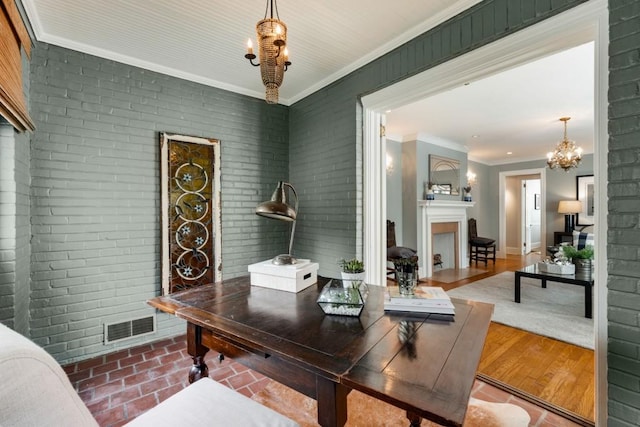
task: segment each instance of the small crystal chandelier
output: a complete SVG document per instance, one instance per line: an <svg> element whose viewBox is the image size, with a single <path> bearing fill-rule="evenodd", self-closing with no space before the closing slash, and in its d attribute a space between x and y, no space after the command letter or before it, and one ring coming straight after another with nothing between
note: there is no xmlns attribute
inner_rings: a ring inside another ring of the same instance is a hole
<svg viewBox="0 0 640 427"><path fill-rule="evenodd" d="M277 104L279 96L279 88L282 83L284 74L291 64L288 57L288 50L286 46L287 32L287 27L279 18L277 7L277 3L272 0L267 0L267 4L264 19L257 23L256 28L260 63L253 63L256 56L253 52L253 48L251 39L248 40L247 47L247 52L245 56L253 66L260 66L261 77L266 88L266 102L270 104ZM276 18L274 18L274 9L275 13Z"/></svg>
<svg viewBox="0 0 640 427"><path fill-rule="evenodd" d="M582 149L576 146L575 141L568 140L567 135L567 123L570 119L570 117L561 117L559 120L564 122L564 137L562 141L557 144L555 151L547 153L547 163L549 168L552 169L559 167L567 171L572 168L577 167L581 160L582 153Z"/></svg>

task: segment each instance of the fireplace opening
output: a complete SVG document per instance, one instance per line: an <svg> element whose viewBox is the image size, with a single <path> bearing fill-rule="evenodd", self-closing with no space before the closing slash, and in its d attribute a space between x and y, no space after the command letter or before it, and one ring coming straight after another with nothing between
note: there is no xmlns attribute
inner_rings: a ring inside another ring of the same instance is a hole
<svg viewBox="0 0 640 427"><path fill-rule="evenodd" d="M458 254L458 240L457 236L458 232L458 222L445 222L443 223L434 223L431 225L432 241L432 253L440 255L440 260L441 264L439 266L443 269L457 269L459 265Z"/></svg>
<svg viewBox="0 0 640 427"><path fill-rule="evenodd" d="M418 252L420 259L420 278L430 278L435 268L445 268L452 268L456 270L468 268L467 249L466 241L467 237L467 217L466 210L474 206L474 202L466 202L450 200L418 200L421 219L418 224ZM441 254L442 265L434 265L434 254ZM439 238L435 235L451 233L446 239L447 243L441 243Z"/></svg>

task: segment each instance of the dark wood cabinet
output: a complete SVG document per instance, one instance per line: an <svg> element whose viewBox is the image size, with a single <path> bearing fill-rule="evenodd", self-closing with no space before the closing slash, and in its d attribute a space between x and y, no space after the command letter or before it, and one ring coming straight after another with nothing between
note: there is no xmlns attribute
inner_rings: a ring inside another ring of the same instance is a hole
<svg viewBox="0 0 640 427"><path fill-rule="evenodd" d="M558 231L554 232L554 245L559 245L566 242L568 243L572 243L573 241L573 236L572 232L571 232Z"/></svg>

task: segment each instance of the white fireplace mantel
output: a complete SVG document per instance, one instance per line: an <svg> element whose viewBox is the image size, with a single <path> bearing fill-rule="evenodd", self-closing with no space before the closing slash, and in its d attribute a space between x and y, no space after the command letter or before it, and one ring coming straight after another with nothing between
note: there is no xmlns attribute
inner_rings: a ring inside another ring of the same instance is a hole
<svg viewBox="0 0 640 427"><path fill-rule="evenodd" d="M433 273L433 243L432 224L437 223L457 223L457 254L458 264L456 268L466 268L470 265L467 256L467 209L474 206L476 202L469 202L450 200L418 200L418 206L420 213L418 243L419 269L421 277L431 277Z"/></svg>

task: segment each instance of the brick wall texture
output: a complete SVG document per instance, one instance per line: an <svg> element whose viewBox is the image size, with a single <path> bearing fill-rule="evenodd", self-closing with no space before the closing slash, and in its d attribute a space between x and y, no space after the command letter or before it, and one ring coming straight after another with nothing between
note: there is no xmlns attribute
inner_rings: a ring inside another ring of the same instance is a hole
<svg viewBox="0 0 640 427"><path fill-rule="evenodd" d="M608 345L609 427L640 425L640 2L631 0L609 0L609 130L608 187L609 200L608 219L608 297L609 341Z"/></svg>
<svg viewBox="0 0 640 427"><path fill-rule="evenodd" d="M14 169L15 149L15 144L13 127L0 118L0 166L0 318L10 327L15 328L15 300L16 278L16 245L15 241L16 229L16 189Z"/></svg>
<svg viewBox="0 0 640 427"><path fill-rule="evenodd" d="M159 131L220 139L221 143L223 276L228 278L247 273L247 265L287 250L286 224L255 216L254 209L257 204L269 198L278 180L288 179L288 109L283 106L269 106L263 100L247 97L50 45L37 44L31 60L31 113L37 127L31 142L31 207L32 241L30 317L31 337L59 360L66 362L131 345L139 340L104 346L103 341L103 324L151 315L155 311L144 302L160 292L160 272ZM184 333L184 325L171 317L159 314L159 333L151 338Z"/></svg>

